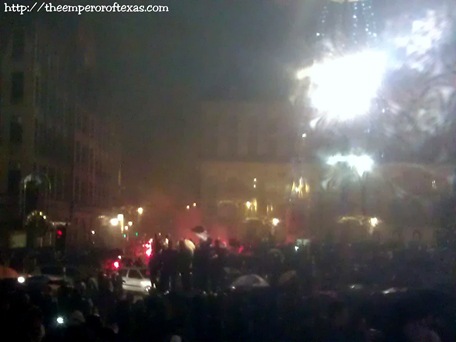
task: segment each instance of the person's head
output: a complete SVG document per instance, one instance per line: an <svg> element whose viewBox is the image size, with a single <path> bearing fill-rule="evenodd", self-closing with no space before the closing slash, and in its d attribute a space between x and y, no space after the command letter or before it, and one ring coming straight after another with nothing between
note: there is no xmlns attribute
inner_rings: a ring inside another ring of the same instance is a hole
<svg viewBox="0 0 456 342"><path fill-rule="evenodd" d="M70 324L71 325L76 326L81 325L85 323L85 318L81 311L76 310L71 313L69 322Z"/></svg>
<svg viewBox="0 0 456 342"><path fill-rule="evenodd" d="M41 311L36 307L32 307L26 312L25 317L25 324L24 328L26 329L27 334L32 341L41 341L44 337L45 333L45 329L43 323L43 317Z"/></svg>
<svg viewBox="0 0 456 342"><path fill-rule="evenodd" d="M349 314L348 309L343 302L334 302L329 306L328 313L328 317L332 325L336 327L341 327L346 326L349 321Z"/></svg>

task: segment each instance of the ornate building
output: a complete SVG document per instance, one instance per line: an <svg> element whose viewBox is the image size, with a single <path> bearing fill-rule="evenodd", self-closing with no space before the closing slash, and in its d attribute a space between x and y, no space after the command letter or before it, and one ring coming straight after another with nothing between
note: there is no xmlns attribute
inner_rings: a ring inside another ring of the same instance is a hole
<svg viewBox="0 0 456 342"><path fill-rule="evenodd" d="M328 167L324 156L313 157L315 151L309 144L307 133L303 133L299 124L302 119L288 103L211 102L203 104L202 113L201 198L202 211L207 225L214 235L224 237L246 237L251 229L256 229L256 235L265 236L272 231L282 231L290 241L298 238L337 239L381 238L386 239L399 238L409 241L417 236L432 242L434 233L433 229L437 224L436 210L440 199L450 192L454 167L450 165L431 165L404 163L378 163L363 178L347 169ZM251 228L256 221L258 228Z"/></svg>
<svg viewBox="0 0 456 342"><path fill-rule="evenodd" d="M120 166L120 149L116 124L103 101L103 94L94 67L96 63L94 41L90 40L89 30L84 21L60 20L54 17L46 20L32 16L14 17L0 23L1 42L0 51L0 223L3 234L22 227L28 199L25 190L26 179L43 179L35 208L45 213L49 221L67 223L69 228L67 238L69 243L79 244L89 240L100 209L111 206L117 194L117 178Z"/></svg>

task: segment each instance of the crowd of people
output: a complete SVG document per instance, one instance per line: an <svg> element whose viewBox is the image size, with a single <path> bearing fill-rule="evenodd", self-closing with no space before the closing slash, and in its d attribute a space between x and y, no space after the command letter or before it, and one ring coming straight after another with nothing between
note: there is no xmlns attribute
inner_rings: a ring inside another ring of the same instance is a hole
<svg viewBox="0 0 456 342"><path fill-rule="evenodd" d="M123 341L128 342L163 341L224 341L228 342L259 341L283 342L306 341L326 342L339 341L382 341L389 342L456 341L456 302L453 296L453 256L451 251L432 250L415 247L374 245L323 245L298 248L294 246L259 246L254 249L226 248L220 242L202 241L193 251L182 241L175 246L170 240L166 246L157 243L149 265L151 280L158 285L149 295L138 297L123 291L121 278L115 274L108 277L101 273L71 287L64 285L55 290L48 285L32 287L14 282L3 282L0 291L0 320L5 340L18 341ZM265 280L270 286L234 288L230 285L238 276L255 274Z"/></svg>
<svg viewBox="0 0 456 342"><path fill-rule="evenodd" d="M222 290L224 285L224 279L225 267L229 265L227 248L223 246L220 240L216 240L213 245L211 239L201 242L195 250L192 245L186 244L186 240L179 241L177 249L175 249L172 240L167 238L166 242L156 237L154 240L153 250L154 256L150 258L148 266L151 282L153 284L157 283L159 292L174 291L178 288L178 280L180 280L180 288L185 291L189 291L194 288L203 291L209 291L216 292Z"/></svg>

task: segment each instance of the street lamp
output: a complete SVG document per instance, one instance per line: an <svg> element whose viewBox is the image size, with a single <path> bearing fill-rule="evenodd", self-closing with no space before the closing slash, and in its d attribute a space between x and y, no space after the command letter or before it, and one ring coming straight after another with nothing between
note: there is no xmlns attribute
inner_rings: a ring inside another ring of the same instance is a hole
<svg viewBox="0 0 456 342"><path fill-rule="evenodd" d="M118 214L117 217L117 219L119 223L121 230L123 233L124 227L124 215L122 214Z"/></svg>
<svg viewBox="0 0 456 342"><path fill-rule="evenodd" d="M144 211L145 210L141 207L140 206L137 210L137 213L140 215L142 215Z"/></svg>
<svg viewBox="0 0 456 342"><path fill-rule="evenodd" d="M110 222L111 226L118 226L119 224L119 220L116 218L112 218L111 220L110 218Z"/></svg>

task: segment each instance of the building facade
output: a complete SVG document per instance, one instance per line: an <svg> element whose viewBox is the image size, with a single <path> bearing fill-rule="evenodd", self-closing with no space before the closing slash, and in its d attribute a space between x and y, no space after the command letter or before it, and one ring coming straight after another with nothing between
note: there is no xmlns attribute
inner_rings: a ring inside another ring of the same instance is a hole
<svg viewBox="0 0 456 342"><path fill-rule="evenodd" d="M378 164L362 177L346 168L328 167L324 156L315 157L315 149L311 144L318 144L318 139L308 139L313 132L304 132L300 124L305 119L287 103L214 102L202 104L201 189L201 202L205 223L215 236L241 238L247 236L249 228L255 220L262 237L273 231L280 232L290 240L300 239L335 239L382 238L389 239L397 237L408 240L418 236L429 241L433 240L433 230L438 224L437 209L440 199L450 194L454 169L453 165L430 165L392 162Z"/></svg>
<svg viewBox="0 0 456 342"><path fill-rule="evenodd" d="M27 176L35 175L43 183L40 187L38 209L45 213L48 220L68 224L67 243L79 244L89 241L100 210L113 205L118 191L118 175L120 167L120 149L116 123L103 105L95 71L94 42L90 40L83 22L75 22L52 19L46 21L32 17L24 19L14 17L14 21L1 23L0 67L0 206L0 223L4 234L22 227L24 220L25 187Z"/></svg>
<svg viewBox="0 0 456 342"><path fill-rule="evenodd" d="M287 191L291 190L293 161L298 154L300 144L299 119L289 103L211 102L202 104L202 125L203 129L201 155L201 203L206 222L219 235L226 237L238 236L244 234L243 224L248 221L259 220L267 226L275 218L284 217L287 199Z"/></svg>

